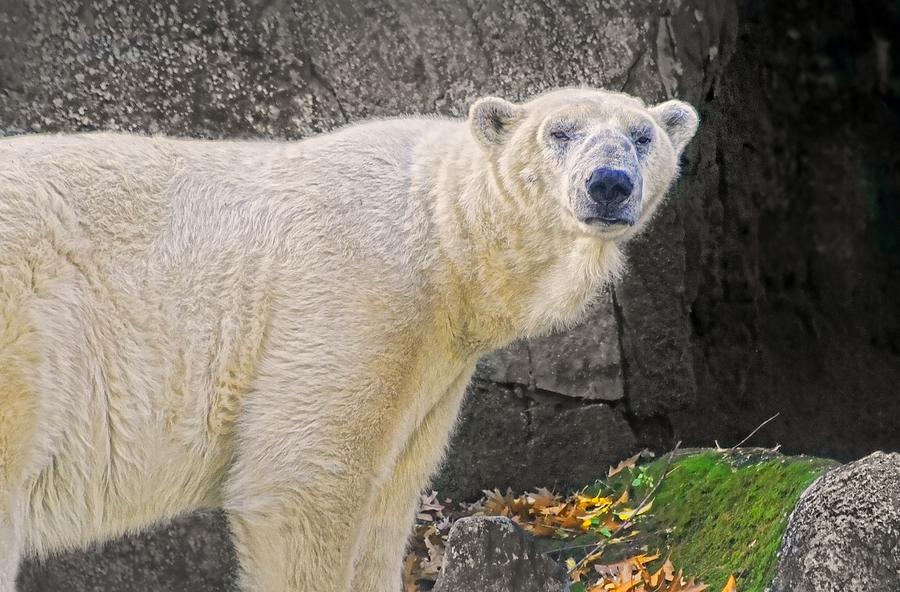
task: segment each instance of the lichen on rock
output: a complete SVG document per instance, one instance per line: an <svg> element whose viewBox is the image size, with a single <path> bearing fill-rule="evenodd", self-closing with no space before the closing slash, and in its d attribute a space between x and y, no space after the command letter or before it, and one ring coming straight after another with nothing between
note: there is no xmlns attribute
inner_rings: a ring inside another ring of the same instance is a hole
<svg viewBox="0 0 900 592"><path fill-rule="evenodd" d="M804 493L790 519L772 588L773 592L839 592L847 590L900 590L900 454L878 452L858 461L844 465L822 476Z"/></svg>

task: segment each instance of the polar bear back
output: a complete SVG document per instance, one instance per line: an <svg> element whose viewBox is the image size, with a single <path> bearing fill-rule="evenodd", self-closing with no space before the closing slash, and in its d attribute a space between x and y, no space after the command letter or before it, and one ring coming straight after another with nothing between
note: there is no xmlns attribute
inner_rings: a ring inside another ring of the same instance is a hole
<svg viewBox="0 0 900 592"><path fill-rule="evenodd" d="M367 123L298 143L276 142L213 142L99 133L58 136L27 136L0 141L0 185L6 208L18 210L0 219L5 226L47 208L55 193L59 206L70 211L97 248L139 250L161 245L177 246L191 240L210 241L249 234L275 241L287 237L264 233L302 229L306 233L323 233L319 238L367 239L369 249L385 244L379 225L396 227L408 212L415 146L437 126L458 127L449 122L406 120ZM32 204L13 206L11 194ZM36 184L44 189L43 195L33 195ZM291 245L302 251L307 244Z"/></svg>

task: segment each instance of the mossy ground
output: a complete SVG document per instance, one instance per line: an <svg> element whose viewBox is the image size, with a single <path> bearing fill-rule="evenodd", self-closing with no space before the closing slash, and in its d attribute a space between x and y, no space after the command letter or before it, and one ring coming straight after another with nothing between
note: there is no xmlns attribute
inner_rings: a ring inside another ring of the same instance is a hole
<svg viewBox="0 0 900 592"><path fill-rule="evenodd" d="M774 574L776 554L790 514L802 492L835 462L807 457L789 457L750 449L730 453L711 451L680 451L666 471L668 457L660 458L646 466L627 470L609 482L598 483L594 488L615 491L630 487L635 505L662 479L653 497L654 501L650 515L634 527L641 532L632 545L646 546L650 552L659 551L687 575L706 582L713 592L721 590L730 574L737 576L740 592L762 592L770 582ZM609 546L610 558L630 551Z"/></svg>

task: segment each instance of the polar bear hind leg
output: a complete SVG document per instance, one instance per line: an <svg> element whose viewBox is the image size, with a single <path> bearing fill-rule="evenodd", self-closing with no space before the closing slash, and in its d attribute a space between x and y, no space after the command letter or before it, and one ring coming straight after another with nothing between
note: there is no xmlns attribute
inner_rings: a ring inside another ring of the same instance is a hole
<svg viewBox="0 0 900 592"><path fill-rule="evenodd" d="M37 399L28 379L28 372L36 367L36 356L33 341L33 335L23 310L23 299L14 282L6 281L7 271L0 267L0 592L14 592L15 579L24 544L23 521L23 501L27 464L33 449L37 420Z"/></svg>

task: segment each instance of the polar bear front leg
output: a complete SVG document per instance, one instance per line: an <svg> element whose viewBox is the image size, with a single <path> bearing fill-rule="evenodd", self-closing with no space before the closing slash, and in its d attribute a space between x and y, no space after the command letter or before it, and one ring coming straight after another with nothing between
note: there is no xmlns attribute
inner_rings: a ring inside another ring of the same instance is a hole
<svg viewBox="0 0 900 592"><path fill-rule="evenodd" d="M351 398L338 391L332 396L321 396L321 390L312 389L308 398L302 393L287 396L268 390L249 395L239 422L234 463L225 484L223 506L228 515L241 570L240 585L243 592L349 592L351 588L352 560L363 512L371 503L377 451L383 449L385 434L379 431L378 411L363 401L383 401L385 397L360 395ZM352 408L354 416L348 418L347 408Z"/></svg>
<svg viewBox="0 0 900 592"><path fill-rule="evenodd" d="M234 544L240 564L240 589L245 592L350 592L352 550L355 546L359 513L367 500L367 485L337 466L329 467L325 464L296 462L299 472L287 472L279 459L253 455L239 458L226 487L224 507L228 515ZM275 442L270 448L276 457L282 445Z"/></svg>
<svg viewBox="0 0 900 592"><path fill-rule="evenodd" d="M240 564L240 589L245 592L346 592L350 591L349 549L354 544L350 535L353 524L337 522L338 506L324 507L319 500L334 493L323 490L310 490L290 501L286 499L279 503L266 503L264 507L250 509L246 511L229 509L228 514L235 547Z"/></svg>
<svg viewBox="0 0 900 592"><path fill-rule="evenodd" d="M415 430L386 480L378 489L372 504L365 513L354 566L353 589L370 592L400 592L402 588L402 566L420 494L441 461L460 408L471 371L466 371L460 375Z"/></svg>
<svg viewBox="0 0 900 592"><path fill-rule="evenodd" d="M23 534L20 522L22 513L15 504L19 496L12 491L4 489L4 484L0 481L0 592L15 592L15 582L23 548Z"/></svg>

